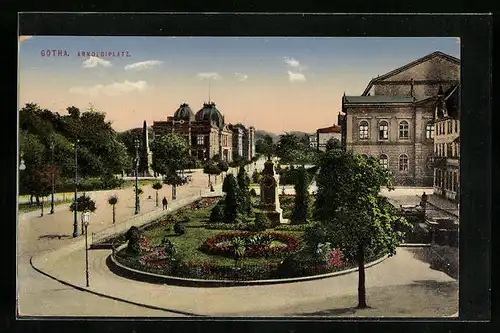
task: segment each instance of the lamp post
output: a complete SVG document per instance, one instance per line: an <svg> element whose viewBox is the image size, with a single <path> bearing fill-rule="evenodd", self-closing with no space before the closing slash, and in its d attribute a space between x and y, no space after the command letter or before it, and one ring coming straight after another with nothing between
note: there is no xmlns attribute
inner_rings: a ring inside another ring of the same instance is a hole
<svg viewBox="0 0 500 333"><path fill-rule="evenodd" d="M138 189L138 173L139 159L139 155L138 151L139 147L139 140L135 138L134 142L136 151L135 164L135 214L139 214L140 210L139 196Z"/></svg>
<svg viewBox="0 0 500 333"><path fill-rule="evenodd" d="M77 139L75 143L75 170L74 187L75 185L74 194L74 201L75 205L74 210L74 227L73 236L74 238L78 236L78 220L77 216L78 208L77 198L78 192L77 188L78 186L78 146L79 140Z"/></svg>
<svg viewBox="0 0 500 333"><path fill-rule="evenodd" d="M88 250L88 231L87 233L89 222L90 224L90 214L87 212L85 212L81 214L82 223L85 229L85 242L86 262L86 286L88 289L89 285L89 279Z"/></svg>
<svg viewBox="0 0 500 333"><path fill-rule="evenodd" d="M19 168L20 171L24 171L26 168L26 167L23 157L23 153L21 152L20 156L21 158Z"/></svg>
<svg viewBox="0 0 500 333"><path fill-rule="evenodd" d="M50 144L52 155L52 169L51 167L52 174L52 178L51 183L52 187L51 196L51 209L50 214L54 214L54 194L55 190L54 173L54 143L53 138Z"/></svg>

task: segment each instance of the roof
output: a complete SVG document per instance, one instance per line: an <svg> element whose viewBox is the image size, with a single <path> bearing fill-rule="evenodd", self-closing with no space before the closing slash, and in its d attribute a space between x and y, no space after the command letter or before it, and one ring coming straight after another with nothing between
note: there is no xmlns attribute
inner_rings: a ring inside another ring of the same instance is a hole
<svg viewBox="0 0 500 333"><path fill-rule="evenodd" d="M209 102L211 103L204 103L203 108L198 111L195 116L196 120L199 121L205 121L209 120L216 123L217 127L220 129L224 128L224 118L220 112L216 107L215 103L213 102Z"/></svg>
<svg viewBox="0 0 500 333"><path fill-rule="evenodd" d="M415 101L413 97L388 96L382 95L375 95L373 96L344 96L344 102L350 104L365 104L386 103L411 103Z"/></svg>
<svg viewBox="0 0 500 333"><path fill-rule="evenodd" d="M332 125L334 126L323 128L317 129L317 133L340 133L341 131L341 127L337 125Z"/></svg>
<svg viewBox="0 0 500 333"><path fill-rule="evenodd" d="M385 74L373 79L370 81L362 95L366 96L375 82L384 80L387 78L400 73L408 69L438 56L446 59L457 64L461 64L459 59L439 51L436 51L416 60Z"/></svg>
<svg viewBox="0 0 500 333"><path fill-rule="evenodd" d="M188 104L184 103L182 103L179 108L175 111L173 118L176 120L194 121L195 120L195 116Z"/></svg>

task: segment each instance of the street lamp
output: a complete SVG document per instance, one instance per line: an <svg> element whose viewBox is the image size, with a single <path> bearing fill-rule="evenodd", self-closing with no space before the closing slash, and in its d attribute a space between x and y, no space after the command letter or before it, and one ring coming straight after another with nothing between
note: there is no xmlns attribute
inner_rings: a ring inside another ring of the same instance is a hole
<svg viewBox="0 0 500 333"><path fill-rule="evenodd" d="M74 187L75 185L74 192L74 205L75 203L74 212L74 227L73 236L74 238L78 236L78 220L77 216L78 208L77 198L78 192L77 188L78 186L78 146L79 140L77 139L75 143L75 170Z"/></svg>
<svg viewBox="0 0 500 333"><path fill-rule="evenodd" d="M90 224L90 213L86 212L85 212L81 214L82 223L85 228L85 242L86 262L86 287L89 287L89 282L88 253L88 231L87 233L89 222Z"/></svg>
<svg viewBox="0 0 500 333"><path fill-rule="evenodd" d="M50 214L53 214L54 212L54 194L55 190L54 171L54 143L53 138L50 144L50 145L52 153L52 169L51 167L52 175L52 181L51 204L51 209Z"/></svg>
<svg viewBox="0 0 500 333"><path fill-rule="evenodd" d="M139 196L138 189L138 175L139 159L139 155L138 151L139 147L139 140L135 138L134 142L136 151L135 164L135 214L139 214L140 210Z"/></svg>
<svg viewBox="0 0 500 333"><path fill-rule="evenodd" d="M20 171L24 171L26 168L26 167L23 157L23 153L21 153L20 156L21 158L19 168Z"/></svg>

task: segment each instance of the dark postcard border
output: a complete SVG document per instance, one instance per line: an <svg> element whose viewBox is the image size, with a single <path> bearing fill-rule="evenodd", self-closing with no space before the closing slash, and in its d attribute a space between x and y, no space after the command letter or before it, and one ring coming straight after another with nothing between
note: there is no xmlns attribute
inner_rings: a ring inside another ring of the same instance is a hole
<svg viewBox="0 0 500 333"><path fill-rule="evenodd" d="M488 320L490 316L490 272L491 170L491 33L492 17L483 15L368 15L322 15L296 14L292 15L262 14L245 15L237 14L208 15L200 14L140 14L58 14L24 13L19 16L20 35L78 35L219 36L289 36L416 37L435 36L460 37L462 42L462 106L461 135L466 137L461 146L462 161L461 166L462 195L460 237L460 320ZM155 323L143 321L123 322L98 320L94 322L73 318L77 321L19 321L15 324L20 331L43 328L48 331L59 331L62 323L65 330L78 327L83 330L93 330L105 326L108 332L150 331ZM280 320L269 318L261 320L232 321L225 328L245 332L254 331L271 332L282 331L295 332L301 329L320 330L331 326L325 324L336 319L309 318L306 322L286 319ZM169 327L176 331L188 327L197 331L213 329L216 322L195 319L171 321ZM451 323L424 323L419 321L407 329L416 332L449 330L458 325ZM17 124L15 116L10 118L13 130L10 137L15 141ZM350 319L347 324L336 322L336 328L354 329ZM16 157L9 164L10 170L16 170ZM361 322L354 327L366 327L364 320L355 319ZM473 330L480 325L471 323L466 326ZM6 153L15 153L16 149L8 147ZM384 323L384 329L395 325L391 323ZM12 94L16 106L16 95ZM7 200L15 204L15 200Z"/></svg>

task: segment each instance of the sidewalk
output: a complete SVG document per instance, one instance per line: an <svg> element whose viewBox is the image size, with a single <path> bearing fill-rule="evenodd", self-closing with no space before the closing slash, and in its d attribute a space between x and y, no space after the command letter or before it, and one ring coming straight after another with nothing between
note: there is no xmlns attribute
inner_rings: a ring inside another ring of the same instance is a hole
<svg viewBox="0 0 500 333"><path fill-rule="evenodd" d="M455 216L455 217L459 218L459 210L457 204L448 200L442 198L433 194L429 194L431 195L428 195L428 204L429 204L435 208L443 212L445 212Z"/></svg>

